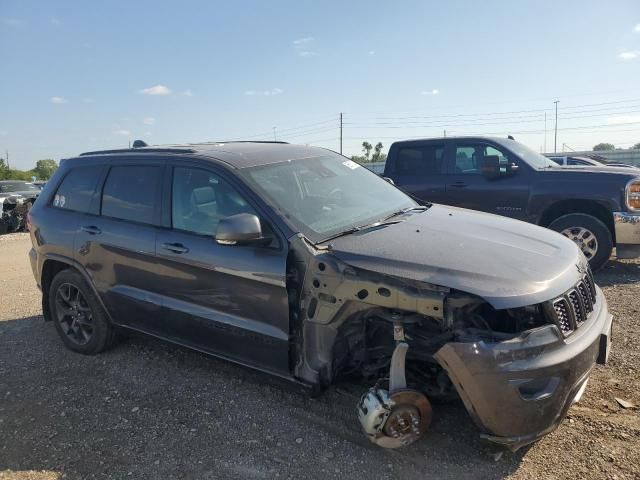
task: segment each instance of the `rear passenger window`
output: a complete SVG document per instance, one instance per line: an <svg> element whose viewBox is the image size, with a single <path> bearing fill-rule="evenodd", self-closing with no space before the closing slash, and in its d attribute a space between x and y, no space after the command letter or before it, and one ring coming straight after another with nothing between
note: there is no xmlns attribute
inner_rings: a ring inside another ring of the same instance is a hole
<svg viewBox="0 0 640 480"><path fill-rule="evenodd" d="M111 168L105 183L102 196L102 215L114 218L144 223L152 224L154 220L154 212L161 181L161 168L157 166L116 166Z"/></svg>
<svg viewBox="0 0 640 480"><path fill-rule="evenodd" d="M102 169L99 165L92 167L79 167L72 170L66 175L57 190L52 203L54 207L85 213L98 213L96 212L90 212L91 200L97 186Z"/></svg>
<svg viewBox="0 0 640 480"><path fill-rule="evenodd" d="M413 174L426 175L439 174L443 173L444 145L431 145L427 146L405 147L399 149L397 156L396 169L396 173L401 174Z"/></svg>

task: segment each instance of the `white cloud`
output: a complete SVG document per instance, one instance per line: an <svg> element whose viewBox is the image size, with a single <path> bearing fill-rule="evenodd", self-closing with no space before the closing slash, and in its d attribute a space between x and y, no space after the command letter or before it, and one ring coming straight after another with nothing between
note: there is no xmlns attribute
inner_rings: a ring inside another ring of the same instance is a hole
<svg viewBox="0 0 640 480"><path fill-rule="evenodd" d="M612 125L616 124L620 124L640 122L640 115L618 115L620 116L615 116L607 118L607 123Z"/></svg>
<svg viewBox="0 0 640 480"><path fill-rule="evenodd" d="M638 58L640 55L640 51L626 51L628 52L623 52L618 55L618 58L625 61L632 60Z"/></svg>
<svg viewBox="0 0 640 480"><path fill-rule="evenodd" d="M156 119L153 117L146 117L143 119L143 123L146 125L153 125L156 123Z"/></svg>
<svg viewBox="0 0 640 480"><path fill-rule="evenodd" d="M283 90L279 88L274 88L270 90L259 91L253 90L248 90L243 93L247 96L270 96L279 95L285 92Z"/></svg>
<svg viewBox="0 0 640 480"><path fill-rule="evenodd" d="M314 41L314 37L305 37L303 38L297 39L292 42L295 48L296 47L300 47L308 44Z"/></svg>
<svg viewBox="0 0 640 480"><path fill-rule="evenodd" d="M11 27L21 27L25 25L25 21L15 18L6 18L2 20L3 24L8 26Z"/></svg>
<svg viewBox="0 0 640 480"><path fill-rule="evenodd" d="M375 55L375 51L374 50L370 50L368 53L368 55L372 56Z"/></svg>
<svg viewBox="0 0 640 480"><path fill-rule="evenodd" d="M68 103L67 99L58 96L54 96L50 98L50 102L54 104L63 104Z"/></svg>
<svg viewBox="0 0 640 480"><path fill-rule="evenodd" d="M316 53L313 48L315 41L313 37L305 37L297 39L292 42L294 48L298 55L302 57L308 57L316 55Z"/></svg>
<svg viewBox="0 0 640 480"><path fill-rule="evenodd" d="M634 32L639 33L640 33L640 23L639 23L637 24L636 24L633 30Z"/></svg>
<svg viewBox="0 0 640 480"><path fill-rule="evenodd" d="M125 129L117 129L113 131L113 134L123 136L131 136L131 132Z"/></svg>
<svg viewBox="0 0 640 480"><path fill-rule="evenodd" d="M188 90L185 90L180 93L182 96L191 97L194 95L192 91L190 89L186 89Z"/></svg>
<svg viewBox="0 0 640 480"><path fill-rule="evenodd" d="M140 90L140 93L147 95L156 95L160 96L169 95L173 92L167 87L159 84L155 86L147 88Z"/></svg>
<svg viewBox="0 0 640 480"><path fill-rule="evenodd" d="M440 93L438 89L431 89L433 90L423 91L422 90L421 95L437 95Z"/></svg>

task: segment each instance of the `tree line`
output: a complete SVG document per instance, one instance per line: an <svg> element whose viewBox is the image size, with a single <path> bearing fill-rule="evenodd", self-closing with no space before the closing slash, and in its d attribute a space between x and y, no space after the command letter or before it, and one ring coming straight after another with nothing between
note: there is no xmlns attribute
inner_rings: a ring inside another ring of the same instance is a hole
<svg viewBox="0 0 640 480"><path fill-rule="evenodd" d="M58 167L58 165L54 159L46 159L38 160L34 168L30 170L24 171L16 169L11 169L6 163L5 159L0 158L0 180L20 180L31 181L35 176L37 180L48 180L53 174Z"/></svg>
<svg viewBox="0 0 640 480"><path fill-rule="evenodd" d="M596 144L593 148L593 151L598 151L615 150L619 150L619 148L616 148L614 144L604 142ZM629 148L632 149L640 149L640 143L637 143L631 147Z"/></svg>
<svg viewBox="0 0 640 480"><path fill-rule="evenodd" d="M385 162L388 154L381 152L384 148L383 144L379 142L374 146L370 143L365 140L362 144L362 151L363 155L355 155L351 157L352 160L359 163L380 162Z"/></svg>

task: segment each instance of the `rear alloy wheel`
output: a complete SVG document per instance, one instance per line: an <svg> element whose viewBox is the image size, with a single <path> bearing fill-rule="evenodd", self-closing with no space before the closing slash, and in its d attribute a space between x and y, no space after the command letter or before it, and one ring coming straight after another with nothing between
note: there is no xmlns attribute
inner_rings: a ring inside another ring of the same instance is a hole
<svg viewBox="0 0 640 480"><path fill-rule="evenodd" d="M76 270L62 270L53 280L49 289L49 303L54 324L64 344L70 349L77 352L90 355L99 353L110 345L114 338L114 330L101 305L84 279Z"/></svg>
<svg viewBox="0 0 640 480"><path fill-rule="evenodd" d="M552 222L549 226L549 228L558 232L576 243L583 253L589 262L593 271L600 269L608 260L612 252L613 244L611 233L605 224L600 220L590 215L577 213L562 216Z"/></svg>

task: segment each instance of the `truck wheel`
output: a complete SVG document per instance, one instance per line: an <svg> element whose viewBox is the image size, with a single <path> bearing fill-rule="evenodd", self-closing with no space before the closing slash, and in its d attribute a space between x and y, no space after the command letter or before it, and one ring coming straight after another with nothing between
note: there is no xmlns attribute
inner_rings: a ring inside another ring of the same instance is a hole
<svg viewBox="0 0 640 480"><path fill-rule="evenodd" d="M608 260L612 252L613 244L611 232L602 221L588 214L575 213L562 216L553 221L549 226L549 228L558 232L575 242L580 248L588 260L593 271L600 269Z"/></svg>
<svg viewBox="0 0 640 480"><path fill-rule="evenodd" d="M114 329L102 307L94 293L81 275L77 271L69 269L62 271L55 276L49 288L49 302L53 322L57 331L66 347L76 352L88 355L93 355L99 353L110 346L113 342L115 337Z"/></svg>

